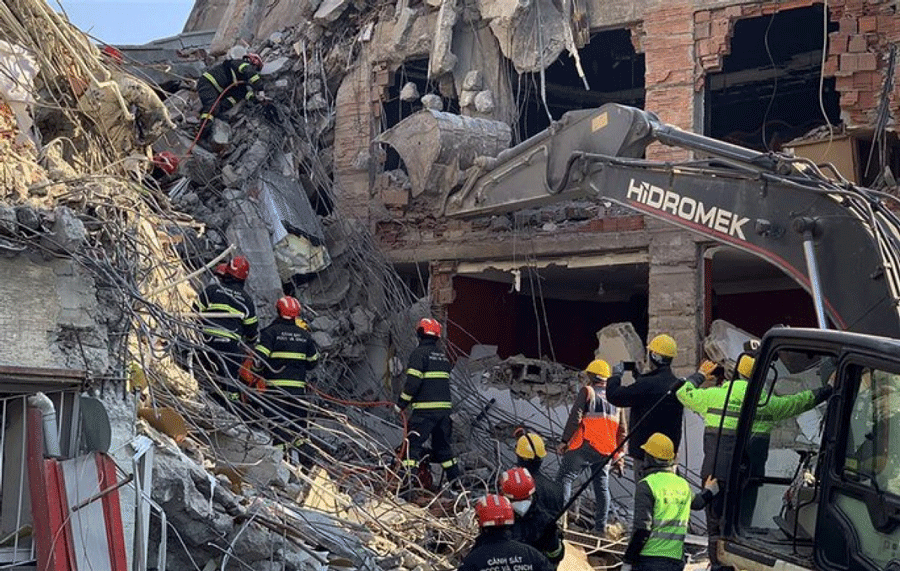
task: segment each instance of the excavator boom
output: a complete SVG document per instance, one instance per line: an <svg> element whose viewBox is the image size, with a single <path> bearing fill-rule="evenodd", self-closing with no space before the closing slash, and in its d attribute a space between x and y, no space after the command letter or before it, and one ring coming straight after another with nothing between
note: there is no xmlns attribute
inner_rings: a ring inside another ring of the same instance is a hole
<svg viewBox="0 0 900 571"><path fill-rule="evenodd" d="M900 338L900 275L897 270L900 263L900 219L884 205L885 195L826 177L815 164L777 153L762 153L692 133L659 122L651 112L610 103L598 109L571 111L547 130L485 162L446 203L445 214L462 217L493 214L570 199L591 197L609 200L757 256L778 267L813 295L821 327L827 327L826 315L836 329ZM639 158L653 141L694 151L697 160L680 163L653 162Z"/></svg>

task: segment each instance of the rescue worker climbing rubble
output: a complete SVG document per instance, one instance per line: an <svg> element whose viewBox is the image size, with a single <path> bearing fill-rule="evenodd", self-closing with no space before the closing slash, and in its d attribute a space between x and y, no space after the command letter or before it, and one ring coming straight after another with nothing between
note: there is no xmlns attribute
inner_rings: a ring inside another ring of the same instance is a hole
<svg viewBox="0 0 900 571"><path fill-rule="evenodd" d="M553 567L544 555L530 546L511 539L511 529L515 519L513 508L509 500L501 495L490 494L479 499L474 506L480 530L472 549L462 562L457 571L489 571L493 570L538 571L552 571Z"/></svg>
<svg viewBox="0 0 900 571"><path fill-rule="evenodd" d="M256 343L258 335L258 319L254 302L243 288L250 271L250 264L245 256L233 256L226 264L219 264L214 271L219 278L200 293L194 305L195 310L200 314L203 340L207 350L200 359L202 366L216 377L224 393L225 400L237 400L240 395L233 383L237 378L237 374L246 351ZM222 402L222 396L213 391L213 397Z"/></svg>
<svg viewBox="0 0 900 571"><path fill-rule="evenodd" d="M702 416L705 424L703 445L704 457L701 469L701 479L712 477L724 482L728 475L731 459L736 443L736 434L740 412L748 385L747 381L755 365L755 361L748 355L741 355L736 367L739 378L706 388L697 388L698 383L709 379L711 368L702 366L700 372L690 376L676 392L677 399L686 407ZM808 390L792 395L783 396L771 395L757 407L752 429L754 436L766 440L766 455L768 448L768 435L777 422L797 415L816 406L828 398L832 390L829 384L814 391ZM709 557L712 571L722 569L718 561L717 543L721 529L724 494L719 494L706 507ZM761 470L764 475L765 461L764 457L759 466L751 468L751 473ZM753 444L750 448L753 455Z"/></svg>
<svg viewBox="0 0 900 571"><path fill-rule="evenodd" d="M559 511L557 507L548 505L537 496L535 480L527 468L515 467L502 473L500 479L500 493L510 501L515 513L515 522L512 529L512 538L531 546L541 552L555 568L564 557L564 546L560 529L555 519Z"/></svg>
<svg viewBox="0 0 900 571"><path fill-rule="evenodd" d="M515 447L516 461L517 466L526 468L534 479L536 488L535 493L537 500L543 504L550 507L553 513L559 513L562 509L564 504L563 489L560 484L543 473L541 467L547 453L545 444L541 436L533 432L526 432L522 429L518 429L517 434L521 432Z"/></svg>
<svg viewBox="0 0 900 571"><path fill-rule="evenodd" d="M563 486L565 502L571 497L573 482L585 467L591 467L595 504L594 532L605 537L610 503L609 478L610 465L614 461L621 475L624 456L611 457L614 451L624 442L627 428L624 410L611 404L606 398L606 383L611 374L610 366L606 361L597 359L591 362L585 370L590 382L580 390L573 405L562 435L563 443L559 446L562 458L556 480Z"/></svg>
<svg viewBox="0 0 900 571"><path fill-rule="evenodd" d="M200 137L205 137L211 130L208 122L229 110L241 101L264 100L260 75L263 63L259 55L249 52L239 60L229 58L218 64L207 69L197 81L197 92L201 102L201 125Z"/></svg>
<svg viewBox="0 0 900 571"><path fill-rule="evenodd" d="M452 366L440 344L441 326L434 318L424 318L419 321L416 331L419 343L409 357L404 387L395 406L399 413L408 407L412 410L408 423L408 441L406 454L402 461L405 492L409 493L415 485L414 476L425 455L424 448L427 441L431 440L431 459L441 465L449 483L457 490L460 471L457 459L451 447L452 436L450 374Z"/></svg>
<svg viewBox="0 0 900 571"><path fill-rule="evenodd" d="M625 369L624 363L620 363L615 366L607 383L606 397L610 404L620 407L630 407L628 423L632 434L629 443L628 455L632 458L635 481L642 472L645 455L640 443L645 442L654 432L661 432L672 440L676 455L681 440L683 412L683 407L674 393L680 380L671 370L671 364L677 353L676 341L665 333L653 338L647 346L647 353L650 371L644 374L634 372L635 382L629 386L621 386L622 376Z"/></svg>
<svg viewBox="0 0 900 571"><path fill-rule="evenodd" d="M276 412L267 412L275 424L273 432L276 436L276 444L287 449L286 453L290 454L290 448L299 451L300 464L311 465L313 450L308 439L308 410L304 403L307 387L307 372L318 364L318 352L317 347L309 332L297 323L303 307L295 297L283 296L275 303L279 317L260 332L259 341L255 349L262 363L257 369L265 380L267 390L284 391L276 400Z"/></svg>
<svg viewBox="0 0 900 571"><path fill-rule="evenodd" d="M718 482L709 477L700 493L693 497L687 480L676 473L674 442L662 433L653 433L641 447L645 453L644 472L636 483L633 516L632 535L625 551L621 571L679 571L684 569L684 544L691 509L702 509L718 491Z"/></svg>

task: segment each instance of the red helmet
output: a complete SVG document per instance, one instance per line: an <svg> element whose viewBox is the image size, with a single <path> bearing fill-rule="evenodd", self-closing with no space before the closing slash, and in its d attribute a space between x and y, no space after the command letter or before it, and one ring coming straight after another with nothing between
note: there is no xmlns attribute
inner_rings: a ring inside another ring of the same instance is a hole
<svg viewBox="0 0 900 571"><path fill-rule="evenodd" d="M227 265L225 269L225 274L242 281L247 279L250 269L250 264L246 257L238 255L232 258Z"/></svg>
<svg viewBox="0 0 900 571"><path fill-rule="evenodd" d="M517 501L526 500L534 494L536 487L534 479L528 470L523 467L514 467L501 474L500 481L500 489L503 495L513 501Z"/></svg>
<svg viewBox="0 0 900 571"><path fill-rule="evenodd" d="M417 331L429 336L440 337L441 333L441 326L439 322L431 318L424 318L419 321L417 328Z"/></svg>
<svg viewBox="0 0 900 571"><path fill-rule="evenodd" d="M155 154L152 159L152 163L169 175L173 174L177 169L180 161L176 155L169 151L162 151L162 152Z"/></svg>
<svg viewBox="0 0 900 571"><path fill-rule="evenodd" d="M258 54L254 53L248 53L242 58L249 63L260 69L263 67L263 62L261 58Z"/></svg>
<svg viewBox="0 0 900 571"><path fill-rule="evenodd" d="M301 306L299 302L296 298L289 296L284 296L279 299L276 304L276 307L280 316L286 319L294 319L298 317L301 311Z"/></svg>
<svg viewBox="0 0 900 571"><path fill-rule="evenodd" d="M514 512L511 504L508 499L502 496L494 494L489 494L479 499L476 503L475 508L476 514L480 527L501 526L513 525L514 521Z"/></svg>

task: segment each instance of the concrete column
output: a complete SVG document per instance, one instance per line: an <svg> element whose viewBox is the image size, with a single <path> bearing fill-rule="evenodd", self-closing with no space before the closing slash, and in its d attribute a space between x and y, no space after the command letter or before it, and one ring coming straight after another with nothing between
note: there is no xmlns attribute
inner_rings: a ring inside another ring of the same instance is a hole
<svg viewBox="0 0 900 571"><path fill-rule="evenodd" d="M661 222L647 222L650 235L649 258L649 338L661 333L668 333L674 337L678 346L678 354L674 362L676 374L684 375L693 372L699 360L702 335L702 268L698 246L691 235Z"/></svg>
<svg viewBox="0 0 900 571"><path fill-rule="evenodd" d="M338 90L335 103L334 191L338 207L344 216L362 221L368 221L372 168L371 142L377 114L372 111L377 107L380 112L380 102L373 86L373 70L366 49L361 52L357 65L345 77Z"/></svg>
<svg viewBox="0 0 900 571"><path fill-rule="evenodd" d="M432 316L440 322L445 323L448 311L448 307L453 301L455 297L455 293L453 287L453 278L456 274L457 265L456 262L446 261L430 262L429 296L431 301L431 306Z"/></svg>

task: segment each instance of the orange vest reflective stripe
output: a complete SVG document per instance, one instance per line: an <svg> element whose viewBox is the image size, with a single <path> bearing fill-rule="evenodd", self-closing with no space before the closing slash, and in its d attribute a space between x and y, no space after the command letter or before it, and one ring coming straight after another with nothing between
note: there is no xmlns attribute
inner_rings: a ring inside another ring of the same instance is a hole
<svg viewBox="0 0 900 571"><path fill-rule="evenodd" d="M569 444L569 449L573 450L578 448L586 441L601 454L610 455L615 449L617 445L617 435L619 427L619 420L618 409L601 396L598 392L605 392L605 387L597 391L591 386L587 386L587 410Z"/></svg>

